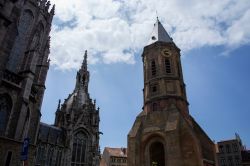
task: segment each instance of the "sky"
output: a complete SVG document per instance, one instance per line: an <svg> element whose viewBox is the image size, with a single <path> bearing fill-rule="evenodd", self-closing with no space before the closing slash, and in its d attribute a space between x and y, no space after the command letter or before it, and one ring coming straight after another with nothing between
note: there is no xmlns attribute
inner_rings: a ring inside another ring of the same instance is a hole
<svg viewBox="0 0 250 166"><path fill-rule="evenodd" d="M92 99L96 99L100 110L100 131L104 133L100 138L101 150L105 147L127 147L127 135L133 124L136 117L141 111L143 104L143 75L141 54L149 39L157 16L176 44L181 50L181 56L184 78L186 84L190 113L196 120L213 141L218 141L235 138L234 134L238 132L244 144L250 149L250 54L250 0L225 0L221 1L213 0L157 0L76 0L52 0L52 4L56 4L56 13L54 17L51 33L51 50L50 55L51 63L46 82L46 88L42 110L42 121L50 124L54 124L54 117L59 98L63 101L74 89L76 73L83 59L84 51L88 49L88 67L90 74L89 92Z"/></svg>

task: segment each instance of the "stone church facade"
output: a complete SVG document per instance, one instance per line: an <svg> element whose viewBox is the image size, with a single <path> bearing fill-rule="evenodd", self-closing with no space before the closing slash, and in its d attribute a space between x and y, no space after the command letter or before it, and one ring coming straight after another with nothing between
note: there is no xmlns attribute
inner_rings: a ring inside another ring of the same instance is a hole
<svg viewBox="0 0 250 166"><path fill-rule="evenodd" d="M40 110L45 89L45 82L47 73L49 66L49 62L48 58L50 45L50 40L49 33L51 28L51 24L54 14L54 5L51 9L50 3L46 1L30 0L0 0L0 165L14 165L12 166L20 165L20 156L22 143L25 138L29 138L29 165L33 165L35 159L37 138L41 114Z"/></svg>
<svg viewBox="0 0 250 166"><path fill-rule="evenodd" d="M166 31L158 19L157 19L148 45L144 47L142 55L144 74L144 104L142 112L137 116L132 128L128 135L128 166L215 166L215 148L214 144L211 140L189 113L188 104L183 76L180 55L181 57L180 50L175 44Z"/></svg>
<svg viewBox="0 0 250 166"><path fill-rule="evenodd" d="M75 89L63 103L58 105L56 112L56 116L54 125L50 125L40 122L42 101L45 89L45 82L49 68L50 36L51 25L55 10L55 6L51 6L49 1L45 0L0 0L0 166L19 166L23 164L21 154L24 140L29 140L28 160L24 164L48 166L52 165L63 166L98 166L100 154L99 149L99 109L90 97L88 92L89 74L87 67L87 51L85 54L81 68L77 73Z"/></svg>
<svg viewBox="0 0 250 166"><path fill-rule="evenodd" d="M55 165L60 166L99 166L100 161L99 140L99 120L100 122L99 113L99 108L96 108L96 102L91 100L88 90L89 76L89 72L87 69L87 52L86 50L82 65L79 71L77 72L75 89L61 105L59 100L59 102L54 125L50 125L42 123L40 123L40 126L37 139L37 150L36 165L53 166Z"/></svg>

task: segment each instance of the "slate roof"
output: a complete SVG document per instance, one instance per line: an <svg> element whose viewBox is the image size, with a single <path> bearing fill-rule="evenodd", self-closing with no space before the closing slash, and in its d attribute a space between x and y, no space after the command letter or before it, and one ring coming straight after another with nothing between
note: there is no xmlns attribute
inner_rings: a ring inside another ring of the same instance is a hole
<svg viewBox="0 0 250 166"><path fill-rule="evenodd" d="M39 132L38 139L40 141L45 143L49 143L51 144L64 146L65 135L63 130L61 128L51 125L49 125L45 123L40 122Z"/></svg>
<svg viewBox="0 0 250 166"><path fill-rule="evenodd" d="M153 31L150 37L150 39L148 45L152 44L158 41L167 42L167 43L169 42L173 42L172 38L169 35L161 23L158 19L157 17L157 20L155 24L154 25Z"/></svg>

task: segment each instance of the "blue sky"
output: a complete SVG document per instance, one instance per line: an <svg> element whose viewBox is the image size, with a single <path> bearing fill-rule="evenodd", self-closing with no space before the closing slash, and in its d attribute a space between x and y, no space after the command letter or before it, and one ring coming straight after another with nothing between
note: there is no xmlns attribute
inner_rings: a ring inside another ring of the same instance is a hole
<svg viewBox="0 0 250 166"><path fill-rule="evenodd" d="M100 143L102 150L104 146L117 147L126 146L127 140L127 135L143 105L142 98L143 79L141 53L149 38L156 18L156 9L162 23L171 36L182 51L182 64L190 109L190 113L213 140L217 141L234 138L235 131L241 136L243 142L250 148L250 130L249 126L250 108L250 79L249 75L250 67L250 58L249 54L250 46L250 2L245 0L240 1L232 0L226 0L222 2L207 0L202 1L192 0L187 5L185 0L171 0L167 1L161 0L156 4L151 0L142 1L138 0L119 1L105 0L76 0L70 1L54 0L56 7L56 14L54 18L51 35L51 66L47 78L45 95L42 110L42 121L53 125L58 99L65 99L74 89L76 72L80 66L85 48L89 51L90 86L89 91L92 98L97 100L97 104L100 108L100 130L105 134L101 136Z"/></svg>

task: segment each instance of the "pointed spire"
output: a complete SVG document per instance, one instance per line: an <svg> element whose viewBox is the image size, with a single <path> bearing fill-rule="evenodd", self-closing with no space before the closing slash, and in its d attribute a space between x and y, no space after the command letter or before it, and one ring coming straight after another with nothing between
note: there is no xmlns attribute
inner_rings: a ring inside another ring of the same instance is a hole
<svg viewBox="0 0 250 166"><path fill-rule="evenodd" d="M88 73L87 64L87 50L85 50L84 58L82 63L81 67L77 73L76 85L75 90L79 89L79 87L84 86L84 87L88 87L89 71Z"/></svg>
<svg viewBox="0 0 250 166"><path fill-rule="evenodd" d="M87 70L87 50L85 50L84 58L82 64L81 69L83 70Z"/></svg>
<svg viewBox="0 0 250 166"><path fill-rule="evenodd" d="M58 104L57 110L60 110L61 100L62 99L59 99Z"/></svg>
<svg viewBox="0 0 250 166"><path fill-rule="evenodd" d="M50 11L50 15L53 16L55 15L55 3Z"/></svg>
<svg viewBox="0 0 250 166"><path fill-rule="evenodd" d="M167 42L173 42L172 38L169 35L159 20L158 16L157 15L157 19L155 24L154 25L153 31L151 35L151 37L149 41L148 45L152 44L158 41Z"/></svg>
<svg viewBox="0 0 250 166"><path fill-rule="evenodd" d="M76 105L81 106L86 103L89 99L88 89L89 77L89 71L87 69L87 49L85 52L83 61L81 67L77 73L76 78L76 83L74 91L76 99L75 102L79 103Z"/></svg>

